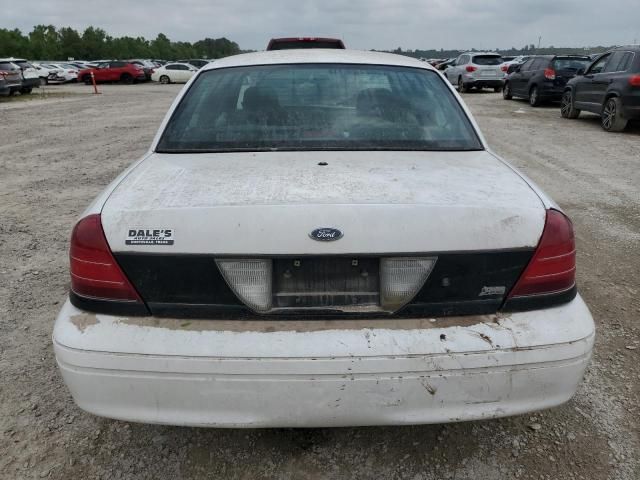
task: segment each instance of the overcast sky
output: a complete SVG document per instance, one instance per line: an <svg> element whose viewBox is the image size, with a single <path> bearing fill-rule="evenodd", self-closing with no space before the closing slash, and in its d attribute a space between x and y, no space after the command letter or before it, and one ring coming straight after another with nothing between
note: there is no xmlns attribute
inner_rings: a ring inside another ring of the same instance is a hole
<svg viewBox="0 0 640 480"><path fill-rule="evenodd" d="M90 25L98 26L115 36L130 35L151 38L163 31L171 40L193 41L208 37L226 37L237 42L243 49L264 49L269 38L279 36L334 36L344 39L348 47L361 49L428 48L463 49L474 47L485 49L516 47L538 43L538 37L542 36L542 46L587 46L620 44L640 42L640 0L327 0L321 1L301 0L44 0L0 0L0 28L16 28L29 32L35 24L52 24L57 27L68 26L81 30Z"/></svg>

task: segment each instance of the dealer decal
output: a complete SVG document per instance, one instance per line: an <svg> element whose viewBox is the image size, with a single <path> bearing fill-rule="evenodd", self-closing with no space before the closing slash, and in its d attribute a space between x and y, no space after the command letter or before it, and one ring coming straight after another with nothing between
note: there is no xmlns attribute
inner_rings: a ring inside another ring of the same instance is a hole
<svg viewBox="0 0 640 480"><path fill-rule="evenodd" d="M173 245L174 243L173 229L134 229L129 229L125 243L127 245Z"/></svg>
<svg viewBox="0 0 640 480"><path fill-rule="evenodd" d="M478 296L485 296L504 295L506 291L506 287L504 286L483 286Z"/></svg>

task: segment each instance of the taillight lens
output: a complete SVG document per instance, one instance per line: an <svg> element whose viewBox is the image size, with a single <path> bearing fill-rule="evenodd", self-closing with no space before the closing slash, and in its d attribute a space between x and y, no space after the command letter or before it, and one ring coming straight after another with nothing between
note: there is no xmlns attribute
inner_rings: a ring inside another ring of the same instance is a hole
<svg viewBox="0 0 640 480"><path fill-rule="evenodd" d="M477 67L469 65L469 66L466 67L466 71L471 73L472 72L476 71L477 69Z"/></svg>
<svg viewBox="0 0 640 480"><path fill-rule="evenodd" d="M536 251L525 270L510 293L509 298L558 293L571 289L575 284L576 261L575 240L573 229L571 222L565 215L555 210L548 210L544 230Z"/></svg>
<svg viewBox="0 0 640 480"><path fill-rule="evenodd" d="M544 77L549 80L555 80L556 76L556 73L554 69L550 68L546 68L544 71Z"/></svg>
<svg viewBox="0 0 640 480"><path fill-rule="evenodd" d="M508 71L508 66L506 65L502 65L501 67L501 71L506 72Z"/></svg>
<svg viewBox="0 0 640 480"><path fill-rule="evenodd" d="M634 75L630 77L629 82L631 86L636 87L640 87L640 75Z"/></svg>
<svg viewBox="0 0 640 480"><path fill-rule="evenodd" d="M99 214L91 214L79 221L73 229L71 240L70 253L71 291L79 296L99 299L141 302L141 299L120 268L112 254L103 231Z"/></svg>

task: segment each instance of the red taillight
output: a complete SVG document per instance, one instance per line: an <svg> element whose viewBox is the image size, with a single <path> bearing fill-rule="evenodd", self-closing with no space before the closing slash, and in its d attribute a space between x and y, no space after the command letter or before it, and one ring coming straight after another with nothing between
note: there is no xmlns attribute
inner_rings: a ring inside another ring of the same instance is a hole
<svg viewBox="0 0 640 480"><path fill-rule="evenodd" d="M473 72L477 70L477 67L469 65L469 66L466 67L466 71L469 72Z"/></svg>
<svg viewBox="0 0 640 480"><path fill-rule="evenodd" d="M71 290L79 296L100 299L141 302L141 299L116 262L111 252L102 228L100 214L92 214L80 220L73 229L71 240L70 255Z"/></svg>
<svg viewBox="0 0 640 480"><path fill-rule="evenodd" d="M556 73L554 69L552 68L546 68L544 71L544 77L549 80L555 80L556 76Z"/></svg>
<svg viewBox="0 0 640 480"><path fill-rule="evenodd" d="M631 86L636 87L640 87L640 75L634 75L630 77L629 82Z"/></svg>
<svg viewBox="0 0 640 480"><path fill-rule="evenodd" d="M536 251L525 270L510 293L509 298L556 293L571 289L575 284L576 261L575 246L575 240L571 221L563 214L555 210L548 210L544 230Z"/></svg>
<svg viewBox="0 0 640 480"><path fill-rule="evenodd" d="M506 65L502 65L501 67L501 71L506 72L508 71L508 66Z"/></svg>

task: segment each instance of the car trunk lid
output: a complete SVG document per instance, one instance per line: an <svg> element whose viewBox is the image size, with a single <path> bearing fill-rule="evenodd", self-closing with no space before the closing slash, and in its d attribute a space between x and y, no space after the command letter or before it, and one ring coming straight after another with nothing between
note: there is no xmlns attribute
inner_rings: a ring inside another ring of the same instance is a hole
<svg viewBox="0 0 640 480"><path fill-rule="evenodd" d="M192 154L153 154L138 166L115 188L102 210L102 222L106 237L115 257L155 315L228 313L247 306L262 313L292 314L338 312L343 315L404 312L441 315L496 312L530 258L544 227L545 209L539 197L519 175L488 152L292 152ZM393 271L405 295L390 302L384 300ZM335 241L318 241L310 234L321 227L340 231ZM261 303L256 303L244 294L262 289ZM257 278L268 279L268 284L247 284Z"/></svg>

